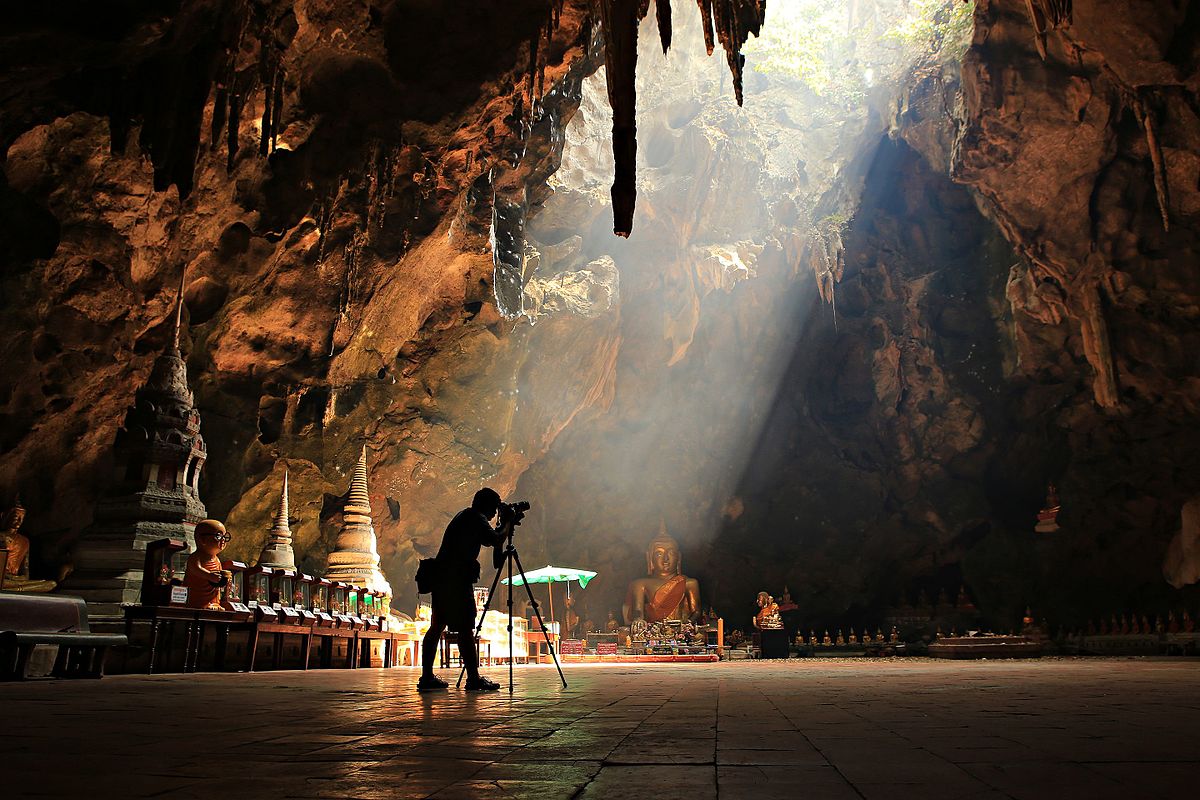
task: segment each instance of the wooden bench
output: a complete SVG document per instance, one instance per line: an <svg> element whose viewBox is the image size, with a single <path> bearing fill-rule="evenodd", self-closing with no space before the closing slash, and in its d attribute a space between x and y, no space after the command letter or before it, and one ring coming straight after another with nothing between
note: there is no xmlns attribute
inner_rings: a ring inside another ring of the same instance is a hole
<svg viewBox="0 0 1200 800"><path fill-rule="evenodd" d="M27 678L30 659L37 645L57 646L58 650L51 674L55 677L70 678L100 678L103 674L105 656L109 647L127 645L127 637L119 634L100 634L90 632L85 600L77 597L0 592L0 679L21 680Z"/></svg>

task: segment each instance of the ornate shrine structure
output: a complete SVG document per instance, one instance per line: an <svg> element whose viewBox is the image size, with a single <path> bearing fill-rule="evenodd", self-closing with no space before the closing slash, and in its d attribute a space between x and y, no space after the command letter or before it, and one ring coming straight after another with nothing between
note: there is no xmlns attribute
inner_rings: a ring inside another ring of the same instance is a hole
<svg viewBox="0 0 1200 800"><path fill-rule="evenodd" d="M61 587L65 592L83 597L88 603L90 617L104 621L121 619L121 604L139 601L146 544L164 538L183 539L192 550L195 525L207 516L197 488L207 452L200 430L200 419L188 382L186 365L178 348L183 298L181 286L171 341L154 363L146 383L137 392L114 442L115 469L112 483L97 504L92 524L83 534L74 552L75 571Z"/></svg>

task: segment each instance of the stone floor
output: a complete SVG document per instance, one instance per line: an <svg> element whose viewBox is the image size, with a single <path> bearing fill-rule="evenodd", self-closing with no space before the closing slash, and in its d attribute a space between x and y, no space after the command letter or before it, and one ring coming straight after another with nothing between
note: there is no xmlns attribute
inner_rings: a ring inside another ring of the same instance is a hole
<svg viewBox="0 0 1200 800"><path fill-rule="evenodd" d="M1176 798L1194 796L1200 775L1200 662L1176 660L1050 660L1015 662L820 659L788 662L741 662L712 665L574 666L566 669L571 688L562 691L553 668L519 668L516 693L416 695L412 670L136 677L115 675L100 682L36 682L0 686L0 797L350 798L464 797L599 798L922 798Z"/></svg>

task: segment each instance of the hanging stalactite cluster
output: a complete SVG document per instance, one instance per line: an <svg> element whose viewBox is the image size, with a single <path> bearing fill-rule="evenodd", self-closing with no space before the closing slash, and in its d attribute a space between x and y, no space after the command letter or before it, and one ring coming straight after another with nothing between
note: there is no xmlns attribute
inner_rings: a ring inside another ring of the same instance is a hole
<svg viewBox="0 0 1200 800"><path fill-rule="evenodd" d="M649 12L651 0L601 0L600 9L605 38L605 59L608 94L613 113L612 143L615 163L614 183L611 188L615 234L626 238L631 234L636 198L636 73L638 25ZM742 77L745 59L740 51L750 35L759 35L765 18L767 0L697 0L702 15L705 44L708 54L713 54L714 39L722 44L733 79L735 97L739 107L743 102ZM665 54L672 44L670 0L654 0L660 41Z"/></svg>

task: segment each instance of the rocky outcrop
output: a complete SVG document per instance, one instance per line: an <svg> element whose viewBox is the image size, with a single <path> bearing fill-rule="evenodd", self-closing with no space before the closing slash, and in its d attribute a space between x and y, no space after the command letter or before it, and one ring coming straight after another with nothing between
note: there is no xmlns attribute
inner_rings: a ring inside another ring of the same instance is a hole
<svg viewBox="0 0 1200 800"><path fill-rule="evenodd" d="M579 609L600 620L638 570L645 540L665 520L710 601L731 615L758 590L788 584L814 613L867 617L902 593L968 583L982 609L1003 626L1028 603L1078 618L1123 604L1170 602L1195 591L1185 502L1199 493L1196 255L1200 165L1195 5L1182 2L1146 15L1126 1L978 0L973 42L963 62L922 64L886 116L890 87L836 100L742 66L741 47L762 20L762 2L657 3L630 40L604 39L588 1L468 4L453 16L410 0L359 5L321 0L201 0L172 15L141 1L57 21L51 6L22 10L5 30L0 99L0 290L3 294L0 481L29 505L35 573L52 573L86 523L111 466L110 448L120 416L170 334L171 295L185 277L185 353L210 455L200 487L210 513L229 522L232 556L251 561L266 541L287 469L293 542L300 569L321 572L334 543L350 471L365 443L382 567L402 596L417 558L431 553L446 521L483 482L533 499L523 550L527 566L544 556L599 570ZM1030 530L1049 481L1062 490L1061 533L1036 540ZM639 229L628 241L611 236L628 215L637 196ZM649 3L603 2L636 22ZM726 65L701 50L725 47ZM876 152L885 123L895 139Z"/></svg>

